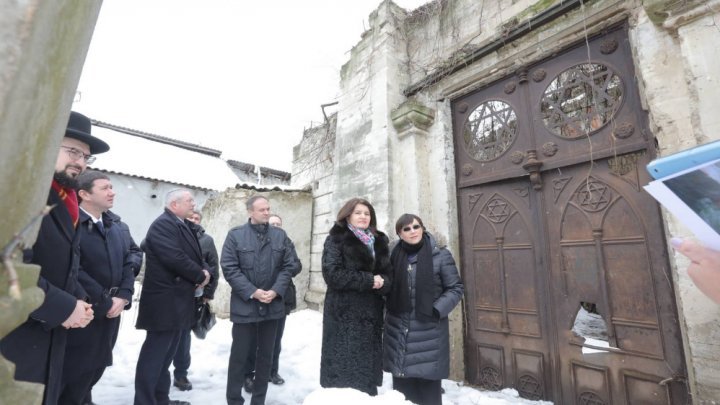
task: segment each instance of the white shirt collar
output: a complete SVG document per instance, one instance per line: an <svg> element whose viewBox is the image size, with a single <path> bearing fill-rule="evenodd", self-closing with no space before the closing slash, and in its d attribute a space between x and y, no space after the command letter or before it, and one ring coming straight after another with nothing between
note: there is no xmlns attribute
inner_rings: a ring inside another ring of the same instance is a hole
<svg viewBox="0 0 720 405"><path fill-rule="evenodd" d="M89 216L90 216L94 223L95 223L101 220L101 218L97 218L91 214L91 213L86 210L81 206L79 208Z"/></svg>

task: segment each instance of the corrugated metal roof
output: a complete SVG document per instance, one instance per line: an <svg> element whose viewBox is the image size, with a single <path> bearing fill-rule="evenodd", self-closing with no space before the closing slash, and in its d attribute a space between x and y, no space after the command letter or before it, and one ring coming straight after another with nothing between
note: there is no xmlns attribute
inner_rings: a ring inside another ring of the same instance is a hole
<svg viewBox="0 0 720 405"><path fill-rule="evenodd" d="M235 187L238 183L238 179L226 162L216 155L175 144L167 142L162 142L150 136L141 136L107 128L108 124L101 126L93 125L92 134L110 144L110 151L102 154L97 155L97 159L92 168L145 179L162 181L204 189L223 191L228 188Z"/></svg>
<svg viewBox="0 0 720 405"><path fill-rule="evenodd" d="M139 137L170 145L213 156L220 157L222 152L219 150L210 148L200 145L190 143L183 141L146 132L130 128L120 126L96 120L91 119L92 125Z"/></svg>
<svg viewBox="0 0 720 405"><path fill-rule="evenodd" d="M275 177L284 181L289 181L291 177L291 173L279 170L261 166L258 167L252 164L229 159L227 160L227 164L235 168L249 173L254 172L258 169L263 175Z"/></svg>

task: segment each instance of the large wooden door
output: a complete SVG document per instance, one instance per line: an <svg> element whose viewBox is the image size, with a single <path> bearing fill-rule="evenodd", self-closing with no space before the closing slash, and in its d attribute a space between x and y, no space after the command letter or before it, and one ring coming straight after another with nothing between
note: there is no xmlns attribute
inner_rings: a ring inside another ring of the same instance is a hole
<svg viewBox="0 0 720 405"><path fill-rule="evenodd" d="M660 212L653 200L640 187L649 180L644 168L655 153L640 104L625 27L616 27L551 59L532 66L452 103L459 201L462 273L466 284L467 335L466 340L467 380L490 389L514 387L526 398L551 400L559 404L685 404L688 398L683 352ZM589 335L581 331L596 328Z"/></svg>

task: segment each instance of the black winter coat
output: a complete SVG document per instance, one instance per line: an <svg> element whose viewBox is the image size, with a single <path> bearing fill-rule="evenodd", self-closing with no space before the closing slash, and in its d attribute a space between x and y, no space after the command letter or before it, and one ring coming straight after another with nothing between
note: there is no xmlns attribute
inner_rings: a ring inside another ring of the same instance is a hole
<svg viewBox="0 0 720 405"><path fill-rule="evenodd" d="M433 308L440 318L432 322L421 321L415 318L416 264L413 264L413 271L407 274L410 279L408 284L411 288L410 299L413 309L411 313L394 314L390 310L386 313L384 337L383 363L384 369L396 377L409 378L420 378L430 380L439 380L449 377L449 334L448 315L462 298L464 287L451 254L445 247L438 247L434 237L428 234L432 248L434 301ZM400 249L400 243L393 250Z"/></svg>
<svg viewBox="0 0 720 405"><path fill-rule="evenodd" d="M204 262L208 265L208 269L213 280L204 287L203 297L212 300L218 284L219 273L218 272L219 262L217 250L215 246L214 240L211 236L207 234L202 226L196 224L192 224L198 238L202 253Z"/></svg>
<svg viewBox="0 0 720 405"><path fill-rule="evenodd" d="M108 215L104 213L102 219L106 233L101 232L88 214L81 210L78 230L81 235L80 246L81 257L80 264L79 281L88 294L95 316L92 322L85 328L71 329L68 334L66 353L66 359L73 359L65 362L63 377L65 381L72 382L80 375L112 364L112 351L117 339L120 322L120 317L110 319L105 316L112 306L112 298L117 297L129 301L125 308L130 309L134 288L134 276L131 262L128 258L130 246L124 236L122 228Z"/></svg>
<svg viewBox="0 0 720 405"><path fill-rule="evenodd" d="M181 222L170 210L166 210L150 226L144 242L146 257L146 265L139 305L136 327L140 329L160 331L186 330L191 328L194 322L194 289L205 280L205 276L202 270L209 267L203 262L201 249L195 233L190 226L191 222L187 220Z"/></svg>
<svg viewBox="0 0 720 405"><path fill-rule="evenodd" d="M391 272L387 236L379 231L375 239L374 248L374 259L368 248L346 227L335 224L325 241L322 259L322 271L327 287L323 312L323 336L321 358L320 382L322 387L354 388L372 395L377 395L377 386L382 385L382 335L384 300L383 295L389 292L391 283L390 276ZM382 289L376 290L372 289L374 275L381 275L385 281Z"/></svg>
<svg viewBox="0 0 720 405"><path fill-rule="evenodd" d="M131 235L128 225L120 220L122 219L116 214L108 210L105 214L116 225L117 225L122 232L123 238L125 242L129 247L125 265L131 268L135 277L139 274L142 266L144 253L140 247L136 244Z"/></svg>
<svg viewBox="0 0 720 405"><path fill-rule="evenodd" d="M15 329L0 341L0 348L2 355L15 364L15 380L26 381L46 384L45 393L45 404L55 404L60 394L67 333L62 324L74 311L78 299L85 299L86 293L78 283L79 251L78 245L79 237L73 225L71 217L63 202L55 191L51 189L46 204L56 206L42 220L36 241L31 250L25 251L24 260L41 266L38 286L46 293L42 305L30 314L29 319Z"/></svg>
<svg viewBox="0 0 720 405"><path fill-rule="evenodd" d="M285 312L288 316L297 306L297 290L295 285L292 279L291 279L286 290L284 297L285 307ZM293 278L299 274L302 270L302 264L298 256L293 243L290 240L290 246L292 254L294 257L294 261L296 264L294 271L291 275Z"/></svg>

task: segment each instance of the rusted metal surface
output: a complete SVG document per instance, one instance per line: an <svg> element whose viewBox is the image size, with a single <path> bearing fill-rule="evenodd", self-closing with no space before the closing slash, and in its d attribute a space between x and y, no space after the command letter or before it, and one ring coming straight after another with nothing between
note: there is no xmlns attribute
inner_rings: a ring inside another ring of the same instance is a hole
<svg viewBox="0 0 720 405"><path fill-rule="evenodd" d="M523 70L474 93L453 101L453 115L460 219L462 272L467 288L465 301L468 324L465 346L468 381L489 389L513 387L525 398L550 400L558 404L684 404L688 402L685 363L661 217L657 205L640 187L649 180L644 167L655 154L639 99L625 27L618 27L573 49ZM596 312L595 318L604 324L603 339L596 341L572 331L582 307ZM619 44L614 52L607 52L607 43ZM532 75L533 80L526 80L527 72L546 72ZM515 91L506 91L512 82Z"/></svg>

